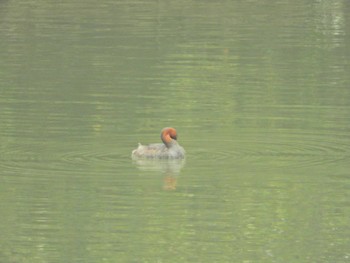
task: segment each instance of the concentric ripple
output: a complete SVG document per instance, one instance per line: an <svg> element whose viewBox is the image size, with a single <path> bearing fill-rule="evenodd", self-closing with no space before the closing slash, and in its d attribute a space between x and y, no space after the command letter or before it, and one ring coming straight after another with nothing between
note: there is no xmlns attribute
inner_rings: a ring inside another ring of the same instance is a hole
<svg viewBox="0 0 350 263"><path fill-rule="evenodd" d="M88 171L90 166L92 165L115 168L125 162L129 158L121 152L116 153L112 151L114 149L101 149L82 147L74 147L74 149L66 147L60 147L52 148L47 148L43 145L31 145L33 144L17 145L13 144L12 146L4 146L0 148L0 167L3 172L16 173L29 173L33 174L38 173L51 173L60 172L79 173Z"/></svg>
<svg viewBox="0 0 350 263"><path fill-rule="evenodd" d="M272 136L267 136L264 138L256 138L248 134L240 139L221 141L212 141L206 142L207 148L200 148L194 151L193 158L200 160L206 159L223 162L230 162L239 163L240 161L254 164L266 162L273 162L275 166L296 167L315 166L325 164L331 164L344 163L350 156L348 141L350 140L345 136L321 135L309 134L305 134L288 134Z"/></svg>

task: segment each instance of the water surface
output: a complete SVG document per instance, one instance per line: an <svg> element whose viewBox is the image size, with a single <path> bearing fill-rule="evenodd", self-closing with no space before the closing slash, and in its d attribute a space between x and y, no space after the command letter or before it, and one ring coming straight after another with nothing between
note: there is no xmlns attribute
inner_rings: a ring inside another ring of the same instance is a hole
<svg viewBox="0 0 350 263"><path fill-rule="evenodd" d="M0 262L346 262L350 260L349 198L350 194L350 128L349 21L350 7L347 1L230 1L208 2L186 1L106 1L74 3L69 1L0 1L0 123L0 233ZM185 161L131 161L130 154L140 141L145 144L159 142L160 129L173 125L179 132L179 143L187 150Z"/></svg>

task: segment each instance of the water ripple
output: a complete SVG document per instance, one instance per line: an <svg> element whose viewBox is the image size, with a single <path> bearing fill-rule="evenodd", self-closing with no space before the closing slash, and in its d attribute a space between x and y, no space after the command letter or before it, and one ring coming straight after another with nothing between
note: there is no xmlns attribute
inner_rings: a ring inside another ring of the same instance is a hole
<svg viewBox="0 0 350 263"><path fill-rule="evenodd" d="M206 142L211 146L210 150L204 148L200 148L193 152L192 157L196 159L205 159L223 162L232 161L236 163L241 161L255 163L270 161L269 163L274 162L276 166L298 167L305 166L315 166L323 164L332 164L343 163L350 157L348 144L336 137L325 137L306 134L302 136L295 136L294 138L290 135L285 138L251 139L246 137L241 140L221 141L214 141Z"/></svg>
<svg viewBox="0 0 350 263"><path fill-rule="evenodd" d="M213 160L221 163L243 163L262 164L287 167L298 167L317 166L323 164L334 165L346 163L350 156L347 141L349 140L345 135L341 136L329 136L309 134L285 134L278 136L261 137L257 138L247 134L242 138L231 140L218 140L207 141L204 147L202 143L196 147L196 142L187 143L187 159L202 161ZM130 149L126 147L118 149L118 151L104 147L95 147L84 145L73 145L69 148L55 145L45 146L45 144L34 145L30 144L21 146L13 144L12 148L4 145L0 148L0 167L4 170L14 172L46 171L50 172L61 171L68 171L78 173L82 170L87 170L93 166L103 168L105 172L126 165L130 165Z"/></svg>
<svg viewBox="0 0 350 263"><path fill-rule="evenodd" d="M115 161L127 157L119 153L115 153L103 151L99 151L93 150L95 151L90 151L70 152L66 153L61 156L62 161L66 163L77 164L95 163L104 164L102 163L109 164L117 162Z"/></svg>
<svg viewBox="0 0 350 263"><path fill-rule="evenodd" d="M0 166L3 171L7 171L11 173L21 173L46 172L60 172L81 173L82 171L86 172L92 165L107 167L114 169L118 166L122 165L128 158L121 153L116 153L111 151L91 149L87 149L76 151L69 149L63 150L61 149L54 151L50 148L46 149L42 146L38 147L31 145L24 145L18 146L19 145L11 147L0 147Z"/></svg>

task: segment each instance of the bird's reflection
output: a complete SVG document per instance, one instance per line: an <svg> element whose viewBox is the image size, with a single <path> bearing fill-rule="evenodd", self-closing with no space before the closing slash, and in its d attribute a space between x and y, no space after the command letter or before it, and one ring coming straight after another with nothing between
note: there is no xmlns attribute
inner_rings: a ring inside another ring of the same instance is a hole
<svg viewBox="0 0 350 263"><path fill-rule="evenodd" d="M139 159L133 161L140 170L145 171L150 171L159 172L164 175L164 180L163 189L171 191L172 190L176 190L178 176L179 176L182 168L184 167L185 163L185 159Z"/></svg>

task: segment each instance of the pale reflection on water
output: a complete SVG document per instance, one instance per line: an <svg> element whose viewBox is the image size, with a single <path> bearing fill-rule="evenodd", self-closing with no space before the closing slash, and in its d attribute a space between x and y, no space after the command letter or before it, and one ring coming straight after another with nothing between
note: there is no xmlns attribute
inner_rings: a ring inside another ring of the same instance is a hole
<svg viewBox="0 0 350 263"><path fill-rule="evenodd" d="M163 160L155 159L141 159L137 160L132 160L139 170L144 171L151 171L156 173L160 173L164 178L164 182L163 189L166 190L176 190L177 183L177 179L182 169L185 165L185 159L167 159Z"/></svg>

